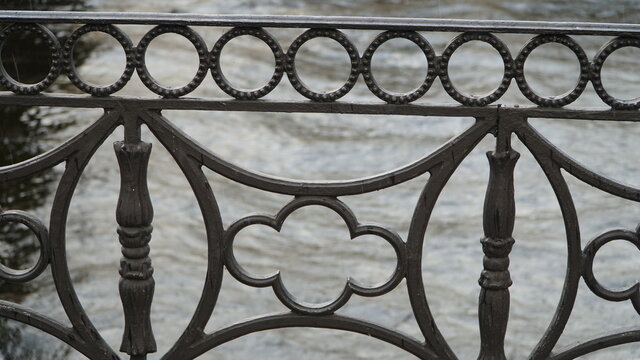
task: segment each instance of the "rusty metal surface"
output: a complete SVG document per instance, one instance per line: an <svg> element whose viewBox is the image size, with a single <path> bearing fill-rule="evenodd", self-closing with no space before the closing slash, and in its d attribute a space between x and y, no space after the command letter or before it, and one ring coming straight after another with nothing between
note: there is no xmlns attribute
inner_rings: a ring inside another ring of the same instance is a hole
<svg viewBox="0 0 640 360"><path fill-rule="evenodd" d="M568 359L616 345L640 341L640 329L627 329L588 340L566 349L554 349L570 316L581 278L596 296L609 301L630 302L629 310L640 314L640 284L622 290L608 289L593 274L593 260L600 247L613 240L624 240L640 248L639 229L608 231L583 246L572 198L561 170L594 187L622 198L640 202L640 190L604 177L571 159L537 132L528 122L529 117L622 121L639 121L640 99L625 100L612 97L601 83L602 64L613 51L623 47L640 47L640 25L324 17L232 16L42 12L1 12L0 22L8 24L0 33L0 45L14 32L30 31L40 37L51 52L51 69L37 84L23 84L12 78L0 61L0 83L10 91L0 94L0 104L103 108L104 114L79 135L40 156L0 168L0 182L20 179L59 164L66 165L54 198L49 225L19 209L0 209L0 222L21 222L33 232L40 243L40 258L32 269L19 271L0 266L0 280L22 284L39 276L49 266L71 328L18 304L0 300L0 316L22 322L57 337L91 359L117 359L121 356L104 341L84 311L72 285L65 252L65 226L74 188L94 152L118 126L124 126L124 140L114 144L122 180L116 217L122 251L120 293L126 319L121 350L135 360L157 350L149 315L155 287L150 257L153 210L146 183L146 168L152 147L140 138L140 125L145 125L171 154L192 187L204 219L208 244L208 270L200 301L188 326L163 359L192 359L224 343L258 331L290 327L312 327L342 330L365 334L398 347L422 359L456 359L455 349L450 348L432 317L422 279L422 253L424 238L438 196L458 166L488 133L496 137L495 151L488 153L490 176L484 206L483 268L480 275L479 320L482 341L478 359L504 359L504 337L509 317L509 252L518 242L512 238L515 214L513 170L520 155L511 148L511 137L515 134L535 157L556 194L565 224L568 257L564 288L554 316L529 359ZM161 113L170 109L217 111L293 112L475 117L476 123L432 153L397 170L362 179L318 182L290 180L259 174L227 162L192 140ZM339 214L353 237L372 234L391 245L398 261L394 272L386 282L373 288L348 280L339 298L328 304L305 304L289 292L278 274L262 278L247 272L236 260L233 248L234 236L242 229L257 224L279 230L291 212L309 205L322 206ZM430 175L415 207L407 239L381 226L366 224L339 198L395 186L426 173ZM246 286L272 288L274 294L291 312L260 317L209 333L203 332L215 307L225 270ZM404 38L419 46L428 64L426 77L417 89L405 94L391 94L377 84L369 64L378 46L394 38ZM500 86L489 95L473 96L458 92L448 77L448 61L457 48L470 41L483 41L498 51L505 66ZM203 167L250 187L294 197L277 214L245 217L224 228L214 194L204 174ZM523 68L528 55L538 46L552 42L568 47L577 57L581 74L575 88L562 96L546 97L536 94L526 81ZM221 50L232 38L246 34L267 43L275 58L274 74L264 87L250 91L234 88L219 68ZM312 90L299 79L295 61L297 50L308 40L318 37L334 39L345 49L351 61L347 82L336 90L324 93ZM403 280L407 283L411 309L423 336L418 339L367 321L335 314L354 296L377 297L394 290ZM165 33L179 34L191 42L198 54L199 68L190 83L176 89L161 85L150 75L145 62L145 51L154 38ZM126 69L112 85L96 86L82 80L73 64L73 48L83 34L98 31L114 37L126 53ZM571 35L616 35L591 60ZM462 105L409 104L427 95L437 77L450 97ZM210 75L229 99L181 99L196 89ZM587 109L565 107L579 98L589 81L607 108ZM383 30L361 54L354 44L340 29ZM537 106L509 107L494 105L515 81L523 95ZM258 100L276 89L286 75L294 89L309 100ZM128 84L135 72L150 92L148 99L110 96ZM420 31L462 32L438 55ZM307 28L286 50L264 27ZM361 75L372 96L372 103L338 102L354 87ZM188 25L233 27L208 50L207 41ZM517 54L512 54L496 33L528 33L533 37ZM52 85L63 73L83 95L40 94ZM116 24L156 25L135 45ZM44 24L69 23L83 24L63 44Z"/></svg>

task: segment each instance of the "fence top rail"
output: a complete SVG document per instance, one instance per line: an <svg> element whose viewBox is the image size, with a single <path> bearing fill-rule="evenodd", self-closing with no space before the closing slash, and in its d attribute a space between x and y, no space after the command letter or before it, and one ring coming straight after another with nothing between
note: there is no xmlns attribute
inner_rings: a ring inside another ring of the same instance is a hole
<svg viewBox="0 0 640 360"><path fill-rule="evenodd" d="M454 32L481 31L500 33L552 34L581 35L640 36L640 24L577 22L516 21L506 20L479 20L377 17L318 16L278 15L254 15L232 14L213 15L189 13L155 13L79 12L57 11L0 11L0 22L76 23L86 24L99 23L122 24L173 24L199 26L237 26L295 28L328 28L378 30L404 30Z"/></svg>

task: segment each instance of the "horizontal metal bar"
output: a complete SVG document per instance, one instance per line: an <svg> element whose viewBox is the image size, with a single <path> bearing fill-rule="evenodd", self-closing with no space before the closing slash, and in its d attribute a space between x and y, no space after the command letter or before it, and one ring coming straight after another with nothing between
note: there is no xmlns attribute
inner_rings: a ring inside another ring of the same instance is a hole
<svg viewBox="0 0 640 360"><path fill-rule="evenodd" d="M631 122L640 122L640 113L636 110L618 110L598 108L571 107L555 108L546 108L534 106L522 107L513 107L502 105L499 111L504 114L511 112L516 113L527 118L563 119L582 120L628 121Z"/></svg>
<svg viewBox="0 0 640 360"><path fill-rule="evenodd" d="M513 33L542 34L547 33L577 35L640 35L640 25L636 24L578 22L517 21L493 20L434 19L422 18L400 18L329 16L265 15L212 15L185 13L138 13L38 11L0 11L0 22L74 23L84 24L95 23L126 24L176 24L196 26L221 26L226 27L243 26L283 28L328 28L382 30L403 30L452 32L483 31L497 33Z"/></svg>
<svg viewBox="0 0 640 360"><path fill-rule="evenodd" d="M251 112L352 114L376 115L425 116L460 117L482 117L495 115L499 108L501 113L515 113L528 118L622 121L640 122L640 112L636 110L614 110L607 108L550 108L495 105L476 107L451 104L447 105L437 105L425 103L403 105L380 103L315 102L307 101L241 100L228 99L164 98L148 99L132 97L95 97L84 95L54 94L30 95L17 95L7 92L0 92L0 105L43 106L85 108L102 108L109 109L133 106L143 109L158 110L185 110Z"/></svg>
<svg viewBox="0 0 640 360"><path fill-rule="evenodd" d="M11 93L5 92L0 94L0 105L47 106L86 108L118 108L128 106L133 106L140 109L161 110L189 110L253 112L308 113L359 114L385 115L442 116L478 117L494 115L498 108L494 106L480 107L474 107L458 105L432 105L414 104L398 105L382 103L313 102L309 101L277 101L255 100L214 99L178 98L152 98L148 99L132 97L95 97L83 95L56 94L26 95L15 95Z"/></svg>

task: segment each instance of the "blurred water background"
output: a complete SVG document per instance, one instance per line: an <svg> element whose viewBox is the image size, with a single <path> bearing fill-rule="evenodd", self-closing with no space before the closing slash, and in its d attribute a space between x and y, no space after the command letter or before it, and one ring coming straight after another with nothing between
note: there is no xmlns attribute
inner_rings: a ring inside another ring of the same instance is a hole
<svg viewBox="0 0 640 360"><path fill-rule="evenodd" d="M296 179L347 179L375 175L421 158L473 124L472 118L343 115L228 113L166 110L163 114L191 136L227 160L255 171ZM639 23L640 3L632 0L567 2L559 1L321 0L307 1L279 0L48 1L0 2L6 8L108 11L142 11L243 14L285 14L616 22ZM482 266L482 206L488 178L488 164L484 153L492 148L495 140L489 136L471 153L451 179L438 202L425 238L423 273L429 304L441 331L460 359L476 358L479 347L477 316L478 279ZM396 266L392 248L372 236L348 242L348 231L338 215L324 208L312 207L299 210L287 220L281 234L262 227L244 230L236 242L237 257L246 268L261 275L280 269L290 291L308 301L321 302L336 297L348 275L369 284L385 280ZM513 146L523 155L516 168L516 244L511 255L512 301L506 348L509 359L525 359L548 326L560 297L566 264L566 244L560 211L548 182L530 154L515 138ZM187 324L200 296L206 269L206 243L202 217L186 180L165 150L147 130L142 139L154 144L149 171L149 186L155 212L151 256L155 270L156 292L152 308L152 321L159 352L149 357L156 359L173 344ZM111 143L123 137L119 128L95 155L82 176L71 205L67 227L69 268L79 297L92 321L111 346L118 349L124 322L117 287L120 252L114 216L119 186L119 173ZM394 347L360 335L313 329L287 329L249 335L202 355L200 359L413 359ZM637 123L532 119L531 123L561 149L599 173L640 187ZM0 166L18 162L57 146L92 123L102 111L85 109L3 107L0 119ZM624 327L640 327L640 319L629 302L611 303L594 296L582 282L573 313L558 348ZM425 175L396 187L369 194L343 198L363 223L376 223L398 232L405 239L417 198L427 179ZM583 243L611 228L634 228L640 219L639 204L615 198L566 176L580 216ZM285 311L270 289L251 289L227 275L208 332L256 315ZM411 42L396 39L382 46L374 58L374 72L385 89L410 92L425 75L425 59ZM540 94L553 95L570 91L579 76L576 56L563 46L545 45L536 50L527 62L526 74ZM481 94L495 89L502 75L502 62L491 47L468 43L454 55L450 72L455 85L468 93ZM305 44L297 58L303 80L319 91L340 87L348 75L348 59L343 49L331 40L315 40ZM7 320L0 322L0 359L78 359L83 357L52 337ZM232 41L223 52L222 67L232 83L248 89L266 83L273 69L273 57L265 44L243 37ZM276 213L291 198L254 190L207 171L226 226L249 213ZM181 86L194 75L198 59L190 43L176 35L162 35L151 44L147 57L151 73L163 84ZM353 298L340 313L364 318L419 337L403 282L393 293L374 299ZM82 77L99 85L114 82L124 67L123 51L112 38L95 34L84 37L76 55ZM47 222L60 167L49 172L0 187L0 203L4 208L30 210ZM603 283L616 288L632 284L639 278L637 250L629 244L616 241L602 249L596 258L596 274ZM27 285L0 284L0 298L23 303L68 324L48 271ZM614 53L604 66L604 83L616 95L632 99L640 94L639 49L625 48ZM4 224L0 229L0 260L7 265L26 268L37 257L37 246L24 228ZM25 39L16 39L14 45L3 48L2 58L23 81L38 78L38 66L47 66L47 57L34 57ZM640 346L633 343L584 357L590 359L640 359ZM190 97L228 98L209 76ZM378 102L361 80L344 101ZM420 103L453 103L437 81ZM575 37L591 58L609 37ZM362 53L378 32L345 31ZM266 99L303 99L285 80ZM424 33L439 55L456 34ZM117 96L152 96L136 77ZM605 107L590 86L574 106ZM515 55L531 35L500 35ZM513 84L499 104L529 104ZM272 29L284 49L303 31ZM210 47L226 29L196 27ZM136 44L150 26L123 26ZM60 77L52 91L78 92L64 77ZM70 34L71 26L51 28L61 37Z"/></svg>

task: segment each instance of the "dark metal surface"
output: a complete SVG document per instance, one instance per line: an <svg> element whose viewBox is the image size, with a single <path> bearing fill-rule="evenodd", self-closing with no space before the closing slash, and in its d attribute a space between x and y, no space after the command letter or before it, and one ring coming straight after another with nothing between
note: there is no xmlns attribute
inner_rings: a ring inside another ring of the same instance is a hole
<svg viewBox="0 0 640 360"><path fill-rule="evenodd" d="M487 31L495 33L516 33L539 34L543 33L585 35L632 35L640 33L640 25L634 24L606 23L521 21L483 20L394 18L388 17L315 16L228 14L214 15L181 13L118 13L110 12L88 13L57 11L3 11L0 15L0 21L5 22L69 23L86 24L100 23L121 24L163 24L201 26L225 26L292 28L329 28L352 29L432 31L464 32L469 31Z"/></svg>
<svg viewBox="0 0 640 360"><path fill-rule="evenodd" d="M523 95L533 103L542 107L561 107L576 102L590 81L604 103L615 109L637 109L640 105L640 99L622 99L612 96L602 83L601 74L605 60L616 50L626 47L640 47L640 40L634 36L640 33L635 25L510 22L413 19L281 17L257 16L218 16L159 14L124 14L57 12L1 12L0 20L13 24L0 31L0 43L4 43L7 37L16 32L32 32L44 40L51 52L51 67L46 77L36 84L23 84L11 77L0 62L0 83L16 94L38 94L48 89L63 71L80 91L96 96L107 96L126 86L135 71L145 86L152 92L166 98L180 97L190 93L200 86L209 71L222 90L233 98L241 100L255 100L275 90L286 72L289 82L303 96L316 102L333 102L348 94L356 84L361 75L372 94L388 103L400 104L413 102L429 95L428 91L438 76L450 97L462 105L482 107L496 102L506 93L514 79ZM371 60L379 46L385 42L398 37L414 42L424 53L427 63L427 74L422 84L415 90L402 94L389 93L377 83L371 68ZM273 52L275 63L274 72L270 80L261 88L249 91L234 87L224 76L220 63L221 50L231 39L243 35L253 36L265 42ZM492 93L480 96L468 95L457 90L449 75L449 61L457 49L471 41L485 42L496 50L502 58L504 69L500 84ZM344 48L351 62L349 77L340 88L329 92L317 92L307 86L299 77L295 61L297 52L305 42L318 37L335 40ZM548 43L555 43L568 47L577 57L580 69L580 76L575 88L560 96L541 96L532 89L525 76L524 67L529 54L539 46ZM74 66L73 51L75 45L82 36L90 32L101 32L116 38L126 55L125 69L120 78L112 84L104 86L94 86L83 81ZM146 49L155 38L166 33L180 34L193 44L199 59L198 69L193 79L183 86L175 88L163 86L149 73L146 63ZM580 45L570 35L617 35L603 46L593 59L589 59ZM292 42L285 53L280 42L261 27L311 27ZM361 55L352 41L339 28L346 29L387 30L376 37ZM464 31L450 42L441 54L437 54L426 39L418 31ZM208 50L205 39L187 25L230 26L235 27L215 42L213 49ZM74 32L63 44L44 26L30 21L49 23L63 22L87 24ZM518 33L543 34L533 37L514 57L504 42L494 33ZM143 24L156 25L134 46L128 36L114 24Z"/></svg>
<svg viewBox="0 0 640 360"><path fill-rule="evenodd" d="M592 271L593 260L600 247L613 240L624 240L640 248L638 230L611 230L582 245L577 214L561 169L596 188L622 198L640 202L640 190L611 180L577 163L539 134L528 122L529 117L622 121L639 121L640 100L617 99L608 94L600 79L603 63L612 52L626 46L639 47L639 25L325 17L243 16L215 16L176 14L132 14L48 12L0 12L0 21L9 25L0 32L0 46L12 32L29 31L41 37L51 52L51 68L43 80L35 84L21 84L0 67L0 82L11 92L0 93L0 104L100 108L106 112L87 129L60 146L32 159L0 168L0 182L21 179L59 164L66 164L52 204L50 225L19 209L0 209L0 222L17 222L26 225L41 243L39 260L33 268L21 272L0 265L0 280L22 284L37 277L50 265L55 285L71 327L15 303L0 300L0 316L28 324L58 338L91 359L118 359L120 355L109 347L92 324L75 293L67 265L65 246L65 226L72 195L83 170L95 151L118 126L124 126L125 140L114 143L122 180L116 216L122 252L120 292L126 321L120 350L138 360L157 350L149 319L154 288L149 250L153 209L146 185L146 169L152 147L140 139L140 126L144 124L169 151L191 186L204 217L208 244L208 269L201 299L188 326L163 359L191 359L233 339L259 331L290 327L317 327L365 334L396 346L422 359L457 359L455 353L442 336L430 312L422 277L422 252L429 219L441 191L458 166L483 138L492 133L496 138L495 151L489 153L490 177L485 200L483 250L485 255L480 279L479 322L481 337L480 360L505 359L504 338L509 316L509 253L512 247L515 212L513 171L519 155L510 145L512 134L517 135L539 163L556 195L564 218L568 256L564 289L552 320L529 359L570 359L611 346L640 341L640 328L625 329L563 349L554 349L570 316L581 278L593 293L604 300L628 303L640 315L640 283L623 290L608 289L599 282ZM399 169L366 178L341 181L297 181L258 174L225 161L191 139L161 113L171 109L229 111L385 114L476 118L474 125L430 154ZM232 244L237 233L253 225L267 225L279 231L289 214L309 205L320 205L338 214L349 228L351 238L372 234L393 247L397 261L393 276L374 288L349 280L338 298L327 304L306 304L287 291L278 273L263 277L247 272L235 258ZM428 172L430 176L418 198L406 239L383 227L365 224L339 197L372 192L406 182ZM225 269L237 280L250 287L269 287L290 312L260 317L205 334L204 329L214 310ZM468 41L486 42L500 53L505 69L500 86L488 96L472 96L458 92L448 76L448 62L455 50ZM370 66L375 51L386 41L403 37L420 47L428 64L426 76L417 90L404 94L391 94L377 84ZM577 55L581 74L575 88L558 97L542 97L532 90L524 77L524 64L531 51L545 43L561 43ZM299 79L295 63L296 53L305 42L318 36L335 40L346 50L351 62L350 76L339 89L325 93L312 90ZM224 229L214 193L203 172L203 167L234 181L258 189L292 196L292 200L276 214L244 217ZM274 74L265 86L251 91L234 88L224 76L220 63L221 50L232 38L244 35L254 36L269 45L275 60ZM407 283L410 304L423 338L417 339L370 322L336 314L353 296L380 297L395 289L403 280ZM199 56L199 68L194 78L182 87L170 88L158 83L147 71L144 52L155 37L165 33L180 34L192 43ZM118 80L109 86L95 86L82 81L74 65L73 48L83 34L96 31L114 36L126 54L126 68ZM619 35L604 46L593 59L589 59L580 45L568 35ZM163 98L130 98L110 96L125 86L135 71L148 89ZM230 99L185 99L179 98L196 89L209 74ZM446 92L461 105L408 104L425 96L438 76ZM267 101L258 99L275 90L285 74L295 89L308 100ZM608 108L580 109L565 107L581 95L589 81ZM341 29L364 29L383 30L361 54ZM522 94L537 106L507 107L495 104L515 80ZM361 76L378 103L357 103L336 101L351 91ZM460 32L441 54L437 54L420 31ZM525 33L535 35L515 57L496 33ZM307 29L286 49L263 27ZM90 95L44 94L62 72L78 90ZM69 23L83 24L63 44L42 24ZM127 34L113 24L156 25L134 46ZM215 42L204 39L188 25L233 27ZM215 43L210 51L206 43Z"/></svg>

